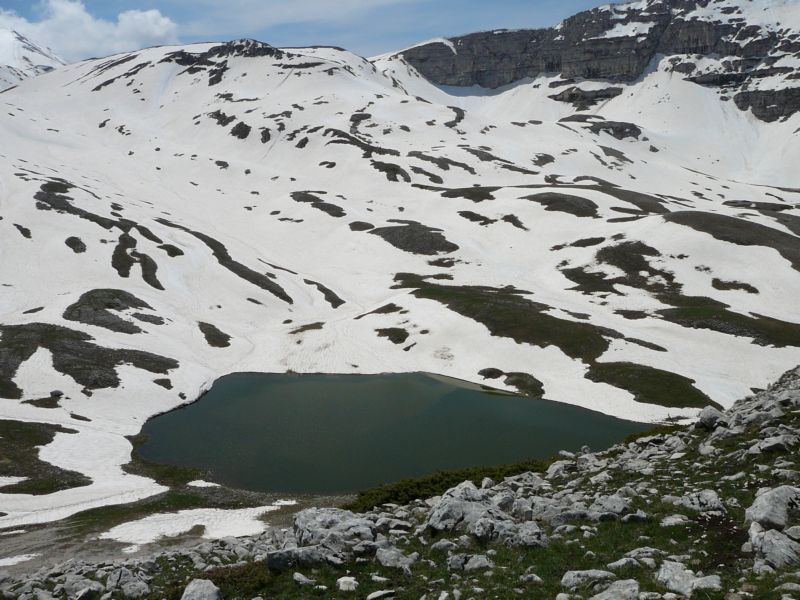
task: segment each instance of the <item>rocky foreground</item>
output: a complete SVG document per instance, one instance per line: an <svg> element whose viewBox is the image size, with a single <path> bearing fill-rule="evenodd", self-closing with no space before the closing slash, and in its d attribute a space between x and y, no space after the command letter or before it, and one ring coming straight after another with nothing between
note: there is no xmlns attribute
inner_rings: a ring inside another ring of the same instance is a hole
<svg viewBox="0 0 800 600"><path fill-rule="evenodd" d="M339 509L307 509L297 514L291 529L271 529L257 537L218 540L187 549L166 551L151 558L93 564L70 562L23 577L0 576L0 595L28 600L118 598L181 598L188 600L275 598L425 598L431 600L512 597L609 600L800 598L800 488L793 485L800 477L796 448L800 440L800 367L786 373L771 388L741 400L726 412L705 408L695 426L666 428L601 452L563 453L544 473L525 472L501 481L464 482L440 495L403 506L387 504L361 514Z"/></svg>

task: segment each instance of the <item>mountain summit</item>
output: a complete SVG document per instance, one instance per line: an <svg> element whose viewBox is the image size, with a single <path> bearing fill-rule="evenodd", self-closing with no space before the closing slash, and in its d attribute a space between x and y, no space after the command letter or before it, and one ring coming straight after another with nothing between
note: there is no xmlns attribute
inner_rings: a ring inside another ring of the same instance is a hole
<svg viewBox="0 0 800 600"><path fill-rule="evenodd" d="M0 91L15 85L23 80L49 71L66 63L51 50L36 43L15 30L0 29Z"/></svg>

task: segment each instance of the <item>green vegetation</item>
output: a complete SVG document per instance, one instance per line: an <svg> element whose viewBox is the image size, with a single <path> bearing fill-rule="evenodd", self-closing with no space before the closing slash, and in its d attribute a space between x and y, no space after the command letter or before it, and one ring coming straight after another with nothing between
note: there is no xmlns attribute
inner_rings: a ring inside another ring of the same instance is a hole
<svg viewBox="0 0 800 600"><path fill-rule="evenodd" d="M752 294L759 294L759 290L750 284L738 281L727 281L716 278L712 278L712 286L716 289L724 291L733 290L740 290Z"/></svg>
<svg viewBox="0 0 800 600"><path fill-rule="evenodd" d="M800 325L760 315L746 315L728 310L728 305L708 297L682 295L682 285L676 282L673 274L652 266L647 257L656 258L661 256L657 250L640 242L627 241L600 249L595 256L597 262L615 267L625 272L623 276L608 278L601 272L592 272L583 267L563 268L560 272L577 285L574 289L587 294L604 293L619 294L616 285L635 287L651 293L656 299L672 308L656 311L665 320L685 327L707 329L730 335L751 337L756 344L780 347L800 346ZM749 284L737 282L725 282L713 278L712 285L719 290L742 289L754 294L759 292Z"/></svg>
<svg viewBox="0 0 800 600"><path fill-rule="evenodd" d="M591 365L586 377L593 381L606 383L629 391L637 401L646 402L667 406L694 408L702 408L708 405L720 407L707 396L692 385L694 380L669 372L642 365L625 362L615 362L611 363L595 363Z"/></svg>
<svg viewBox="0 0 800 600"><path fill-rule="evenodd" d="M402 273L395 277L399 287L415 288L414 295L419 298L434 300L446 306L451 310L485 325L493 335L510 338L519 343L527 343L541 347L556 346L568 356L590 362L597 359L608 349L609 343L604 336L621 337L620 333L586 323L561 319L546 313L552 307L523 297L524 291L512 287L498 288L479 286L451 286L432 283L429 279L415 275Z"/></svg>
<svg viewBox="0 0 800 600"><path fill-rule="evenodd" d="M196 508L207 508L209 503L202 491L171 490L163 494L136 503L117 505L108 505L80 512L68 518L65 522L74 533L81 534L104 531L124 522L142 518L152 514L164 512L174 512Z"/></svg>
<svg viewBox="0 0 800 600"><path fill-rule="evenodd" d="M511 372L506 374L504 381L505 384L516 388L521 394L534 398L542 398L544 394L544 387L542 383L530 374L519 372Z"/></svg>
<svg viewBox="0 0 800 600"><path fill-rule="evenodd" d="M49 444L58 432L70 434L76 432L58 425L53 425L5 420L0 420L0 476L24 477L28 478L18 483L1 487L0 492L11 494L23 494L44 495L58 491L91 484L91 479L80 473L62 469L39 459L39 447Z"/></svg>
<svg viewBox="0 0 800 600"><path fill-rule="evenodd" d="M448 489L466 480L471 480L478 486L485 477L498 481L506 477L530 471L543 472L556 458L546 460L535 459L504 465L438 471L430 475L418 478L411 478L389 483L359 492L354 500L343 507L358 512L366 511L385 503L406 504L418 499L439 495Z"/></svg>
<svg viewBox="0 0 800 600"><path fill-rule="evenodd" d="M782 347L791 346L796 347L800 346L800 325L760 315L749 316L727 310L725 305L707 298L691 298L694 302L686 302L674 308L657 311L667 320L686 327L708 329L731 335L752 337L758 345Z"/></svg>
<svg viewBox="0 0 800 600"><path fill-rule="evenodd" d="M388 338L393 344L402 344L408 339L409 335L408 331L402 328L396 327L392 327L390 328L376 329L376 334L380 337Z"/></svg>

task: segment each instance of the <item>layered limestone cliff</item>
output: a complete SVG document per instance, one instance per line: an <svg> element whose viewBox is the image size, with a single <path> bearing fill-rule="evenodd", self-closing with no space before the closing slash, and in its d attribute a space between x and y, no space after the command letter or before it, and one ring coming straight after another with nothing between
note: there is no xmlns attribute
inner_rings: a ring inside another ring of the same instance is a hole
<svg viewBox="0 0 800 600"><path fill-rule="evenodd" d="M742 7L725 0L647 0L627 4L606 6L579 13L553 28L487 31L420 45L402 51L403 58L428 79L439 85L496 88L544 74L559 74L566 84L573 80L602 80L618 83L634 82L644 75L654 60L667 60L676 74L698 84L719 88L725 100L733 99L741 110L752 109L755 116L768 122L789 116L800 110L800 32L797 26L800 4L790 0L786 2L758 0Z"/></svg>

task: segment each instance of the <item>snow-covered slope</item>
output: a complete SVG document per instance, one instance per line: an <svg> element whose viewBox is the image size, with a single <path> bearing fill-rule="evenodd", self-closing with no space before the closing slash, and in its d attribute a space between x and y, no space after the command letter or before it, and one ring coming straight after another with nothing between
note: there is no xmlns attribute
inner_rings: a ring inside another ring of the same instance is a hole
<svg viewBox="0 0 800 600"><path fill-rule="evenodd" d="M655 420L692 414L710 400L726 405L800 362L800 178L799 115L766 122L675 72L669 56L658 56L640 79L620 84L620 92L584 107L550 97L564 88L560 74L540 74L498 89L437 87L397 55L369 61L340 49L320 48L282 50L244 39L234 43L155 48L72 65L27 81L0 96L0 285L0 418L65 426L39 454L42 461L89 476L91 484L37 497L0 488L0 527L60 518L91 506L129 501L156 493L164 488L121 469L131 450L128 440L148 417L192 400L220 375L233 371L368 372L429 371L538 395L630 419ZM603 81L580 81L583 92L607 88Z"/></svg>
<svg viewBox="0 0 800 600"><path fill-rule="evenodd" d="M35 43L25 36L14 30L0 29L0 91L16 85L23 80L51 70L65 64L65 62L50 50Z"/></svg>

